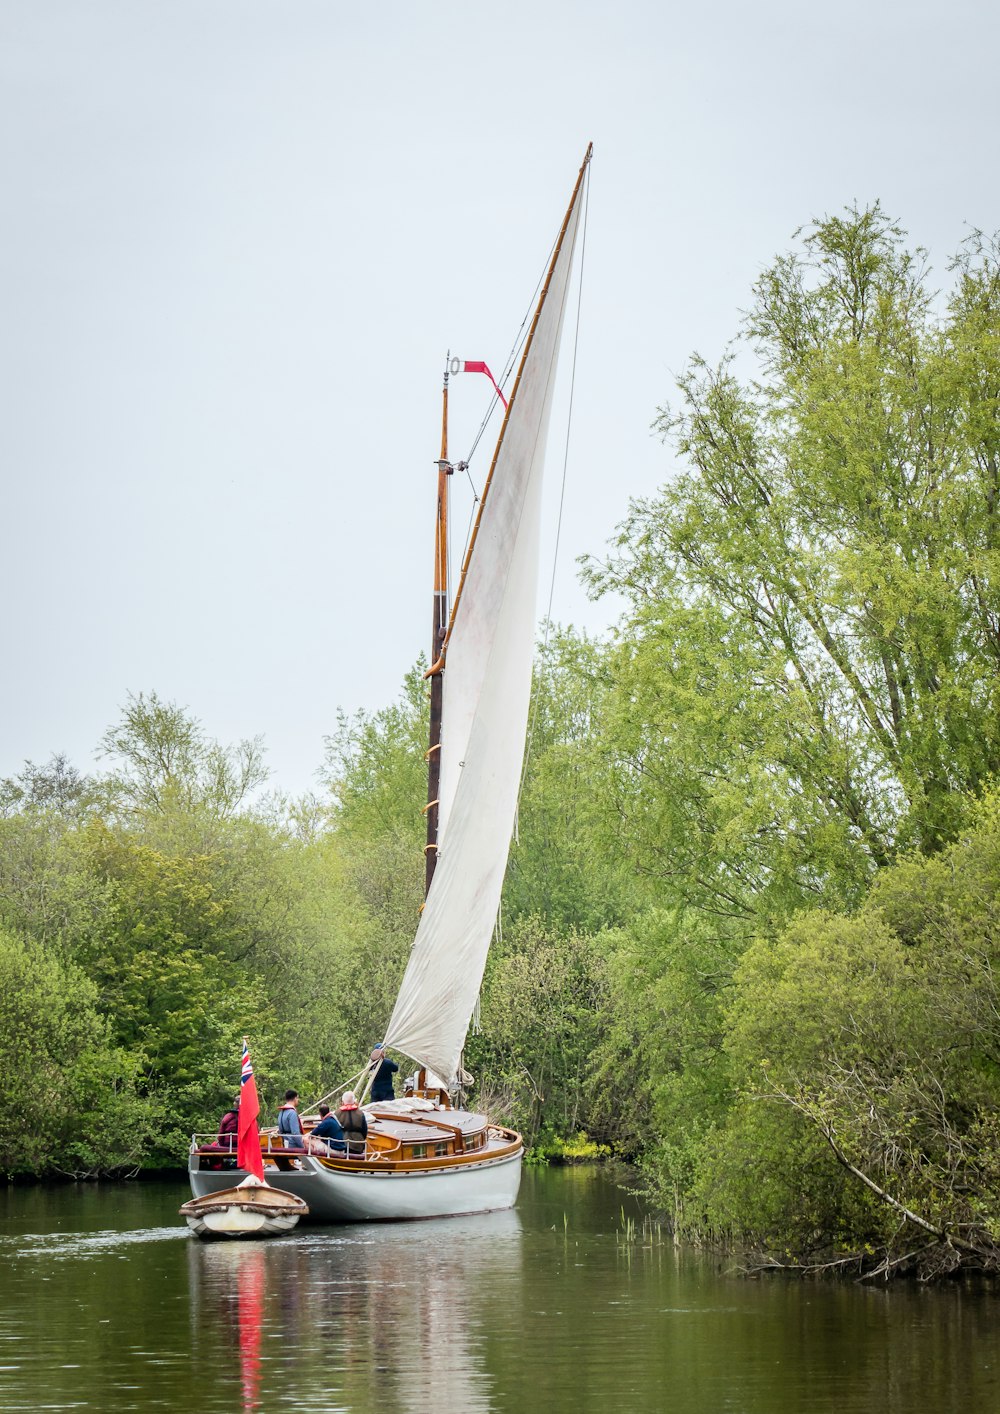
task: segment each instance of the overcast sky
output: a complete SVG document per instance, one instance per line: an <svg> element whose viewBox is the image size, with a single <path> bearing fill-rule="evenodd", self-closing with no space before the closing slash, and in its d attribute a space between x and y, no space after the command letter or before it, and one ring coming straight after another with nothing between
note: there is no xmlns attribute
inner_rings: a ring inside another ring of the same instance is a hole
<svg viewBox="0 0 1000 1414"><path fill-rule="evenodd" d="M308 790L338 711L386 705L427 640L440 377L446 351L503 366L560 222L587 142L594 141L580 342L554 617L600 631L614 608L588 603L576 580L576 556L601 552L632 497L649 494L670 475L671 458L649 427L692 349L715 359L735 331L755 276L809 219L876 198L930 251L939 274L970 226L998 228L996 7L955 3L803 5L802 0L676 5L657 0L350 5L325 0L0 0L0 343L4 614L0 631L0 777L62 750L83 770L130 692L154 691L189 708L223 743L262 733L276 787ZM465 376L455 386L453 456L463 455L488 401L485 380ZM555 510L563 454L569 339L550 447L550 511Z"/></svg>

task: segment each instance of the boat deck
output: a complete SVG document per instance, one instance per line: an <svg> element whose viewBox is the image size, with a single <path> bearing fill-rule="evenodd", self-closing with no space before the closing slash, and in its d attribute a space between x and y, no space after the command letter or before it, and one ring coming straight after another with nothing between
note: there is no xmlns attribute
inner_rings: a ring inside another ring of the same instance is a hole
<svg viewBox="0 0 1000 1414"><path fill-rule="evenodd" d="M344 1167L352 1170L373 1165L413 1168L419 1170L449 1164L459 1164L504 1155L521 1145L520 1136L514 1131L490 1123L484 1114L451 1108L428 1108L413 1112L390 1105L375 1104L364 1109L369 1131L364 1154L351 1155L323 1147L323 1141L311 1139L312 1117L306 1117L304 1125L305 1148L295 1148L274 1131L264 1131L260 1137L263 1164L269 1179L273 1170L287 1172L304 1157L317 1160L325 1167ZM219 1144L215 1136L194 1135L191 1143L191 1171L234 1171L235 1165L234 1150Z"/></svg>
<svg viewBox="0 0 1000 1414"><path fill-rule="evenodd" d="M307 1121L306 1148L286 1147L283 1136L266 1132L259 1138L267 1183L307 1200L313 1221L356 1221L429 1217L509 1208L517 1196L523 1145L520 1134L492 1123L482 1114L446 1108L430 1108L411 1115L374 1104L365 1110L369 1132L364 1154L352 1157L340 1152L325 1152L320 1141L309 1141ZM231 1187L239 1172L234 1153L222 1148L212 1137L195 1135L188 1160L191 1185L196 1197Z"/></svg>

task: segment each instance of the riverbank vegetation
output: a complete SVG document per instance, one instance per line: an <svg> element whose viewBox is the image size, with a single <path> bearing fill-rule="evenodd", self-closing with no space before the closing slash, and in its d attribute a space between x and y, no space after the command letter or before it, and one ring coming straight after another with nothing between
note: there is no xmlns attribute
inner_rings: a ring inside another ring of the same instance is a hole
<svg viewBox="0 0 1000 1414"><path fill-rule="evenodd" d="M771 1263L930 1273L1000 1264L1000 1000L997 991L1000 846L1000 261L995 245L973 233L939 291L925 259L877 207L817 223L759 279L738 338L718 364L694 357L655 424L673 453L657 496L633 504L606 558L583 565L590 589L623 605L616 628L602 641L553 626L539 652L519 829L467 1064L481 1078L479 1100L511 1116L541 1153L600 1145L641 1165L651 1190L684 1237L754 1244ZM356 1070L388 1016L420 904L425 693L418 664L394 705L336 723L314 797L295 801L267 794L260 742L218 746L190 714L150 693L131 698L102 743L102 770L85 777L58 756L0 786L0 1166L9 1172L103 1173L176 1162L192 1129L212 1126L233 1087L241 1033L251 1032L260 1086L272 1104L288 1083L315 1096Z"/></svg>

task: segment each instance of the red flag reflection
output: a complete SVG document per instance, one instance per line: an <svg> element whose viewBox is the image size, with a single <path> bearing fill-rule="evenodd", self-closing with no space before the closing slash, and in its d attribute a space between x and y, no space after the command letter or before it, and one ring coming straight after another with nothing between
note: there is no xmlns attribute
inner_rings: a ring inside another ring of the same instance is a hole
<svg viewBox="0 0 1000 1414"><path fill-rule="evenodd" d="M241 1380L244 1414L248 1414L259 1407L261 1329L263 1318L265 1286L265 1252L255 1248L245 1254L238 1267L238 1298Z"/></svg>

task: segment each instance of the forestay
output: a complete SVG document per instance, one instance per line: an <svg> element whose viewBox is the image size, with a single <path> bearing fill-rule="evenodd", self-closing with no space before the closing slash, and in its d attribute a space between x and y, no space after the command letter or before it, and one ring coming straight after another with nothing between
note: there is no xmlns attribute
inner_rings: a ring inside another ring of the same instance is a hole
<svg viewBox="0 0 1000 1414"><path fill-rule="evenodd" d="M475 544L456 611L445 658L437 866L385 1040L447 1081L454 1077L481 982L499 904L515 816L528 716L534 644L543 461L561 331L582 199L582 182L578 182L501 432Z"/></svg>

